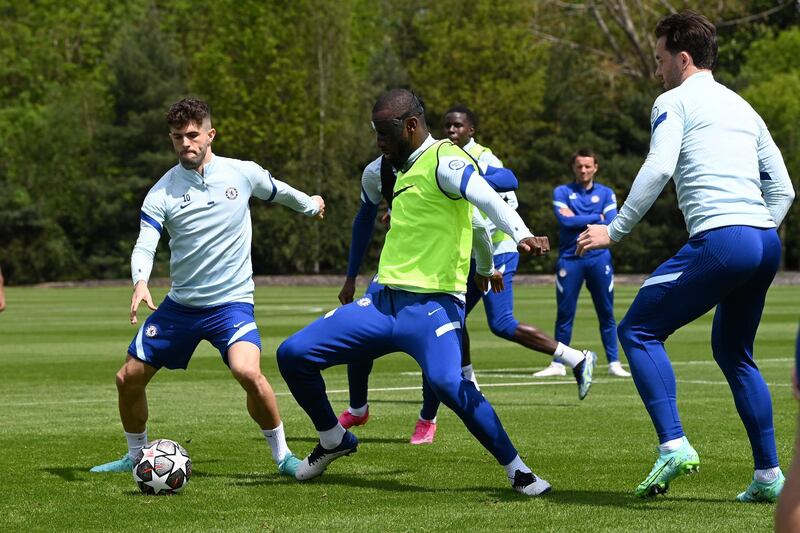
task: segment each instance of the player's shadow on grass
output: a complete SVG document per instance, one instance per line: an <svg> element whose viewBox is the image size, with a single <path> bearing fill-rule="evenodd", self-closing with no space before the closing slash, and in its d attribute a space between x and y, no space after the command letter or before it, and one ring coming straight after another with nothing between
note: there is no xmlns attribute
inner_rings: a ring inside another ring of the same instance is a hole
<svg viewBox="0 0 800 533"><path fill-rule="evenodd" d="M400 444L408 444L408 438L387 438L365 437L358 436L359 443L363 444L366 443ZM287 440L291 443L298 442L305 442L315 445L320 442L318 437L292 437ZM263 441L263 439L256 438L253 440Z"/></svg>
<svg viewBox="0 0 800 533"><path fill-rule="evenodd" d="M84 482L88 479L84 477L77 477L77 474L89 474L89 469L92 468L88 466L86 467L53 467L43 468L42 470L54 476L56 476L67 482Z"/></svg>

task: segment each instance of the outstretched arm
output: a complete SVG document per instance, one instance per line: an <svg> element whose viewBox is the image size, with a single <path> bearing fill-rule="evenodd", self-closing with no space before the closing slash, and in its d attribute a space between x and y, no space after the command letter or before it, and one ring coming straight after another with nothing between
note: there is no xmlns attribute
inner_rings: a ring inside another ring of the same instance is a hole
<svg viewBox="0 0 800 533"><path fill-rule="evenodd" d="M516 242L521 253L539 255L549 252L549 242L546 237L534 237L515 210L505 203L486 181L475 169L472 163L456 157L444 157L437 171L437 178L441 189L453 198L462 197L477 207L489 217L501 231L511 236Z"/></svg>

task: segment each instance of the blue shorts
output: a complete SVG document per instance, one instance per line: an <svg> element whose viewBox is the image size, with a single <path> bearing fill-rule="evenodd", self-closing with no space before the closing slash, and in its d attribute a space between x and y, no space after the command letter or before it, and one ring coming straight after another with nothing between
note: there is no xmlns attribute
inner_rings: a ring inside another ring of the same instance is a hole
<svg viewBox="0 0 800 533"><path fill-rule="evenodd" d="M239 341L248 341L261 348L261 341L254 316L254 305L237 302L208 307L196 308L181 305L167 297L153 313L145 320L128 348L128 354L156 368L186 369L197 346L201 340L207 340L218 349L224 362L228 364L227 351L232 344Z"/></svg>

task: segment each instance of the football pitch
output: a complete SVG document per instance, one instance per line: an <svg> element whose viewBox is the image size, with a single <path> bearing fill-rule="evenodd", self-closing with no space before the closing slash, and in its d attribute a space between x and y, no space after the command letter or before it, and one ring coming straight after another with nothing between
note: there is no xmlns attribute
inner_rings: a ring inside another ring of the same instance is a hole
<svg viewBox="0 0 800 533"><path fill-rule="evenodd" d="M571 345L598 351L600 359L593 388L585 401L579 402L572 378L533 379L530 373L547 365L549 359L491 335L480 307L469 317L473 361L483 393L490 399L525 462L553 485L553 493L534 499L512 491L502 470L447 408L440 410L438 434L433 445L412 446L407 443L420 406L420 374L413 360L402 353L378 359L371 380L369 424L353 429L361 442L357 454L335 461L321 478L303 484L277 474L266 443L245 409L245 396L209 343L201 344L187 371L161 371L149 385L149 437L174 439L189 449L195 473L183 493L169 498L140 495L130 474L89 474L90 466L120 457L126 450L117 411L114 375L136 330L127 321L130 291L127 287L55 289L10 287L7 291L8 310L0 315L0 469L0 530L7 531L455 531L769 531L774 505L736 503L733 497L747 486L753 471L751 453L726 382L710 355L711 313L680 331L667 342L678 382L678 400L686 432L701 458L700 474L676 479L666 497L638 501L631 492L648 473L656 457L656 437L632 380L607 377L595 317L587 292L582 295ZM275 364L275 350L283 339L335 305L338 287L262 287L256 289L256 316L264 344L262 369L276 391L290 446L297 456L307 456L318 439L312 425L293 399ZM756 342L756 359L772 391L779 454L784 472L789 468L797 409L790 390L800 286L772 287ZM556 312L553 287L516 287L516 317L551 333ZM323 373L336 412L347 407L346 369L339 366ZM616 319L622 317L638 287L619 286L616 297ZM154 288L153 296L160 302L167 290Z"/></svg>

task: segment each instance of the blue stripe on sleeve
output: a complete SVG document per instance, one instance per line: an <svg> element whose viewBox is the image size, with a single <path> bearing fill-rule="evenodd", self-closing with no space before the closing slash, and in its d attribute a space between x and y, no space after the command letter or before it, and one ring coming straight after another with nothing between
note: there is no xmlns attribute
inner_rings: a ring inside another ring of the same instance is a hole
<svg viewBox="0 0 800 533"><path fill-rule="evenodd" d="M149 224L153 227L160 233L162 232L162 226L153 218L148 215L142 210L140 213L140 219L145 222Z"/></svg>
<svg viewBox="0 0 800 533"><path fill-rule="evenodd" d="M653 123L652 130L651 134L652 133L654 133L656 129L660 124L666 120L667 116L667 112L663 112L660 116L659 115Z"/></svg>
<svg viewBox="0 0 800 533"><path fill-rule="evenodd" d="M270 202L275 198L277 192L277 188L271 174L269 176L271 184L273 188L273 190L271 194L267 200L265 201Z"/></svg>
<svg viewBox="0 0 800 533"><path fill-rule="evenodd" d="M760 172L760 180L765 181L771 181L772 179L771 175L767 172Z"/></svg>
<svg viewBox="0 0 800 533"><path fill-rule="evenodd" d="M466 198L466 189L470 179L471 175L474 173L475 169L473 165L468 165L463 171L461 180L459 188L462 198Z"/></svg>

